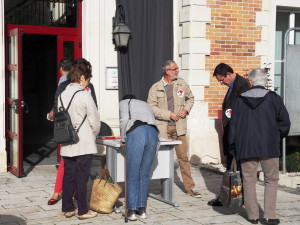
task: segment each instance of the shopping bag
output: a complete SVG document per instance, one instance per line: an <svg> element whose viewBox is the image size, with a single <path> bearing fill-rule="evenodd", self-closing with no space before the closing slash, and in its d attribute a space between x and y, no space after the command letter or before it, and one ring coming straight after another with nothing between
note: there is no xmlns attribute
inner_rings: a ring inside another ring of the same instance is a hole
<svg viewBox="0 0 300 225"><path fill-rule="evenodd" d="M90 208L95 211L101 213L108 214L112 212L115 204L119 197L119 196L122 192L122 188L117 184L109 182L112 179L109 177L105 178L98 178L94 179L93 183L91 196L90 203Z"/></svg>
<svg viewBox="0 0 300 225"><path fill-rule="evenodd" d="M241 172L237 170L236 160L234 158L230 170L225 171L222 181L219 196L219 201L223 204L221 205L226 206L230 208L238 208L243 206L243 189L242 185Z"/></svg>

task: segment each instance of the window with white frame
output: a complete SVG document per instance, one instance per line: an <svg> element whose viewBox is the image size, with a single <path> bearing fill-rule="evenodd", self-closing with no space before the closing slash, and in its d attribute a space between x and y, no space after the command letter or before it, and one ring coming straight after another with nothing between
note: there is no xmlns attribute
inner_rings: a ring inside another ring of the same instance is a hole
<svg viewBox="0 0 300 225"><path fill-rule="evenodd" d="M285 34L288 29L292 27L300 27L300 11L286 10L282 9L284 10L277 10L276 19L276 26L275 49L275 68L274 85L274 89L280 96L282 92L281 87L283 76L284 70L283 65L284 51L284 47L285 43L284 42ZM289 44L295 44L300 45L300 31L291 31L289 34L289 41L288 39Z"/></svg>

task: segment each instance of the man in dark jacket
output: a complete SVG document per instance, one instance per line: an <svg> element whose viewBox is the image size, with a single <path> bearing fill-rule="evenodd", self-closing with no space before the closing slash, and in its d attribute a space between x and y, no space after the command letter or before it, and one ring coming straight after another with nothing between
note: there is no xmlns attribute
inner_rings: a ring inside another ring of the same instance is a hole
<svg viewBox="0 0 300 225"><path fill-rule="evenodd" d="M259 206L257 201L256 190L257 170L260 161L264 174L265 191L264 198L264 217L260 222L263 224L279 224L280 220L276 218L275 210L276 206L277 189L279 177L280 140L288 135L290 127L290 122L289 115L280 96L274 92L264 88L267 81L267 75L263 69L255 69L250 72L249 77L250 84L252 88L242 94L237 100L232 110L232 116L230 124L229 145L230 143L229 153L235 157L241 162L244 190L244 202L249 221L254 224L258 224L259 214Z"/></svg>
<svg viewBox="0 0 300 225"><path fill-rule="evenodd" d="M228 90L224 98L222 105L222 112L223 134L223 147L224 155L227 156L227 169L230 169L232 158L228 153L228 137L229 129L232 107L236 100L239 95L249 89L249 84L247 80L243 77L234 72L232 68L228 65L224 63L220 63L215 69L213 74L220 83L224 85L228 86Z"/></svg>
<svg viewBox="0 0 300 225"><path fill-rule="evenodd" d="M55 95L54 102L54 113L58 112L57 106L58 100L59 95L63 92L70 83L70 80L68 75L67 74L67 79L58 85ZM90 82L86 88L86 90L90 92L95 103L97 108L98 108L97 103L97 101L93 84L91 83ZM74 65L78 64L82 64L88 66L89 66L90 70L92 70L92 66L91 66L90 62L83 58L78 58L80 59L75 60L73 64Z"/></svg>
<svg viewBox="0 0 300 225"><path fill-rule="evenodd" d="M59 95L63 92L70 83L68 72L65 65L66 64L64 61L66 59L63 59L60 63L59 68L65 68L63 69L65 70L59 69L63 71L61 79L64 75L65 76L64 78L59 80L58 86L56 90L54 99L54 103L53 107L47 116L47 117L49 120L53 120L54 114L54 113L58 112L58 108L57 107L58 103L58 99ZM94 87L92 83L89 83L87 87L86 86L86 90L90 92L95 103L98 109L96 96L95 92ZM92 70L92 67L89 61L88 61L84 58L79 58L72 63L73 65L78 64L82 64L90 67L90 70ZM71 67L69 65L70 62L68 60L68 68L70 71ZM63 61L65 64L62 64Z"/></svg>
<svg viewBox="0 0 300 225"><path fill-rule="evenodd" d="M229 127L232 109L232 107L236 100L238 96L243 92L247 91L249 88L249 84L247 80L243 77L234 72L232 68L228 65L224 63L220 63L215 69L213 74L220 83L224 85L228 86L228 90L224 98L222 106L222 113L223 135L222 139L223 141L223 151L225 156L227 156L226 165L226 170L230 169L231 164L232 160L232 156L228 154L228 148L229 146L228 141ZM210 200L207 205L216 206L222 206L222 203L217 199Z"/></svg>

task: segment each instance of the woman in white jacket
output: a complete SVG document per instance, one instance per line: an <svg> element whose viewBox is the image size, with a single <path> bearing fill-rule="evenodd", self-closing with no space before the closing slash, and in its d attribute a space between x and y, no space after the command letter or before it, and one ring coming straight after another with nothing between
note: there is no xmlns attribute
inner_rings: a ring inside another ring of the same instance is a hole
<svg viewBox="0 0 300 225"><path fill-rule="evenodd" d="M97 213L90 211L88 208L86 199L87 195L87 184L92 162L92 154L97 153L97 150L95 142L96 137L100 129L100 120L98 111L91 95L85 88L89 83L92 76L90 68L88 66L81 64L74 65L69 73L71 82L61 95L62 102L65 108L67 107L73 95L76 91L81 90L74 97L68 110L73 126L77 128L82 124L78 133L79 141L77 144L67 145L62 145L61 150L61 156L63 156L65 164L65 170L63 182L62 210L67 218L69 218L77 214L79 219L83 219L95 217ZM75 187L77 191L78 210L74 207L72 196L74 188ZM60 100L58 100L58 109L62 105Z"/></svg>

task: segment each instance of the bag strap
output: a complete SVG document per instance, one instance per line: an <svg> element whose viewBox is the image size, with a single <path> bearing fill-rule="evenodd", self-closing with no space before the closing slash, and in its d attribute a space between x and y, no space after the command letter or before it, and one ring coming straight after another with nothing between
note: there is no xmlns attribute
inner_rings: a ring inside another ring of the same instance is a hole
<svg viewBox="0 0 300 225"><path fill-rule="evenodd" d="M67 111L68 111L68 110L73 99L75 95L76 94L81 91L84 91L84 88L83 90L79 90L74 93L67 107L67 109L65 109L61 98L61 93L60 96L60 101L63 109ZM87 116L86 114L83 120L79 126L76 130L76 131L78 134L79 130L87 117Z"/></svg>
<svg viewBox="0 0 300 225"><path fill-rule="evenodd" d="M81 91L84 91L84 88L83 90L79 90L74 93L67 107L67 109L65 109L65 108L62 101L61 97L61 93L60 96L60 101L62 106L64 110L68 111L68 110L73 99L75 95L76 94Z"/></svg>
<svg viewBox="0 0 300 225"><path fill-rule="evenodd" d="M128 103L128 108L129 116L129 120L131 120L130 106L130 103L132 99L130 99Z"/></svg>
<svg viewBox="0 0 300 225"><path fill-rule="evenodd" d="M76 130L77 134L79 131L79 130L87 117L87 116L86 114L83 120L79 126Z"/></svg>
<svg viewBox="0 0 300 225"><path fill-rule="evenodd" d="M237 164L236 159L237 158L233 157L230 170L234 172L238 171L237 170Z"/></svg>

